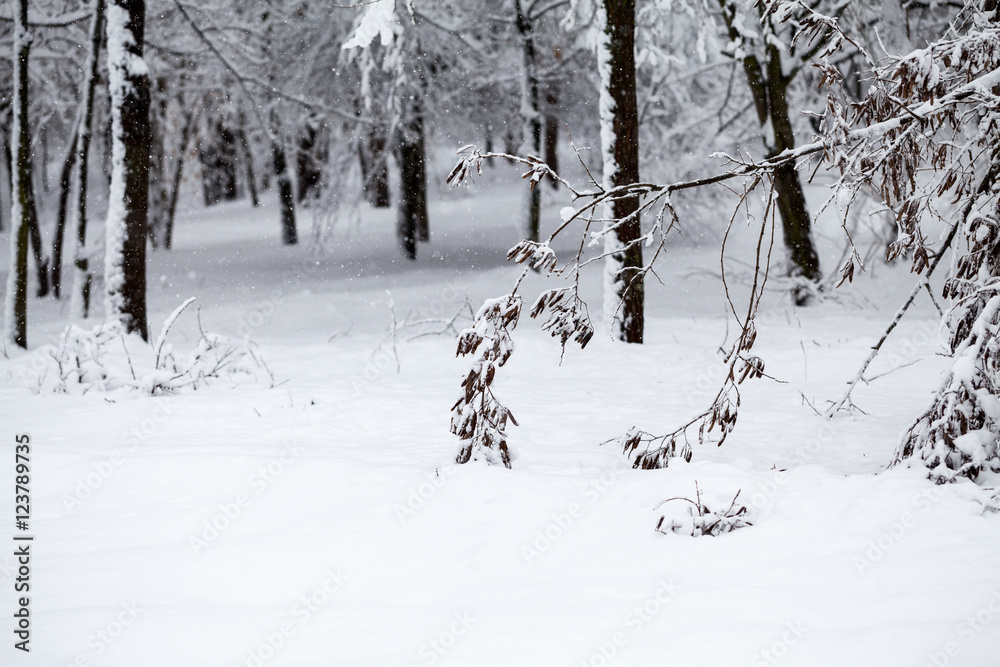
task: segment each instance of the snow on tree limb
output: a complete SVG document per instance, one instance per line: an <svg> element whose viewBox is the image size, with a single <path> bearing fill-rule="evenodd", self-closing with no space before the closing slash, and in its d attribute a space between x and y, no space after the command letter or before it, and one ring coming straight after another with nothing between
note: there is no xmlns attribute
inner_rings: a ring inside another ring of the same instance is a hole
<svg viewBox="0 0 1000 667"><path fill-rule="evenodd" d="M369 46L376 36L380 37L381 44L388 45L393 39L396 31L400 25L395 15L396 0L378 0L373 5L369 7L361 19L352 38L345 43L342 48L346 49L358 47L365 48Z"/></svg>

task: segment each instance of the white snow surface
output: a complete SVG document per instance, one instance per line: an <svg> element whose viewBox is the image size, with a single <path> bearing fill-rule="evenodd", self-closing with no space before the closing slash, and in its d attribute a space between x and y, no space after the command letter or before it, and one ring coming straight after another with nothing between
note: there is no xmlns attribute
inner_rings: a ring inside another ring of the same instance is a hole
<svg viewBox="0 0 1000 667"><path fill-rule="evenodd" d="M937 319L927 298L900 325L868 376L903 367L856 390L853 400L864 410L826 422L809 407L837 398L911 285L906 267L875 265L831 301L796 311L781 290L767 292L755 349L779 383L762 379L744 385L739 426L721 448L694 447L694 460L657 471L633 471L615 445L599 445L634 426L661 433L706 407L716 389L726 328L715 245L679 241L647 288L647 344L635 347L610 341L603 323L585 351L570 348L560 366L558 345L525 316L514 332L518 350L498 376L495 393L519 420L509 439L519 454L512 469L451 464L458 445L447 424L469 360L455 358L454 336L396 337L399 370L387 339L389 290L399 322L406 313L440 319L507 292L520 270L502 259L519 238L512 210L521 196L516 170L496 169L473 189L431 194L432 238L414 264L398 257L392 212L362 208L360 226L338 229L329 251L281 246L275 199L255 210L243 203L179 212L174 250L150 254L149 296L153 331L188 297L197 296L205 329L256 340L276 383L217 383L154 398L131 390L35 395L32 370L67 323L53 299L29 303L31 350L0 361L0 421L3 425L0 576L4 665L133 667L526 666L761 666L994 667L1000 654L1000 518L981 509L993 480L934 487L917 468L885 471L900 433L928 402L949 362L935 355ZM31 435L31 653L12 648L14 438L17 432ZM724 511L738 491L752 525L714 538L657 533L657 520L684 502L654 508L669 497L695 497L695 482L710 510ZM191 307L177 318L168 338L177 348L194 348L199 333ZM839 254L833 222L817 227L828 266ZM551 230L567 202L547 196L543 222ZM584 274L583 297L600 300L600 270ZM524 283L526 301L555 281L531 274ZM728 252L751 247L754 229L736 230ZM747 291L736 265L728 276L735 298ZM568 239L554 248L564 259L576 243Z"/></svg>

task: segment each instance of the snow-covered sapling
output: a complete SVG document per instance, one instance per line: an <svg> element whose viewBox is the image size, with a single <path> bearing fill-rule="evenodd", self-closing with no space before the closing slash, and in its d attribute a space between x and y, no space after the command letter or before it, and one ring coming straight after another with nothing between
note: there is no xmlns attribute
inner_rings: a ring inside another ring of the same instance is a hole
<svg viewBox="0 0 1000 667"><path fill-rule="evenodd" d="M658 504L656 508L673 501L681 501L689 504L686 513L664 513L658 521L655 530L664 534L670 533L696 536L718 536L753 524L747 520L748 510L743 504L736 504L740 491L737 492L728 508L721 510L712 510L702 501L699 487L695 482L696 500L683 497L670 498Z"/></svg>

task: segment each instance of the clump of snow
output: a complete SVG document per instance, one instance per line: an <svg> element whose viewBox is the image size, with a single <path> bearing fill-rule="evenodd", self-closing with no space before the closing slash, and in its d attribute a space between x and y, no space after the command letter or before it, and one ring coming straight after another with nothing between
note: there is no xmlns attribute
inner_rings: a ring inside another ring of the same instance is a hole
<svg viewBox="0 0 1000 667"><path fill-rule="evenodd" d="M371 5L362 17L353 37L344 44L343 49L358 47L365 48L372 42L375 37L379 36L382 44L387 45L392 41L398 22L395 16L395 10L396 0L378 0L375 4Z"/></svg>

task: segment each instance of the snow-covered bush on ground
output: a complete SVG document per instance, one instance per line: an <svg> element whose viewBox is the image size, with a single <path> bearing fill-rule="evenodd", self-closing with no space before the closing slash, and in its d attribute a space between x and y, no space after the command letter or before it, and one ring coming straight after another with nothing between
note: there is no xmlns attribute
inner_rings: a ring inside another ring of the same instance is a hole
<svg viewBox="0 0 1000 667"><path fill-rule="evenodd" d="M107 322L87 330L73 324L63 332L58 343L37 351L46 363L33 367L35 390L40 393L86 393L92 390L107 392L125 388L152 395L175 392L186 388L197 389L211 379L255 382L266 376L273 385L273 377L251 340L235 341L225 336L204 331L198 321L199 338L193 349L187 354L178 353L166 339L177 318L196 300L190 297L168 317L154 344L150 345L137 334L127 334L119 321Z"/></svg>
<svg viewBox="0 0 1000 667"><path fill-rule="evenodd" d="M657 531L665 534L670 533L693 536L716 536L752 525L747 519L748 513L747 507L736 503L740 492L738 491L727 508L712 510L702 501L701 492L696 483L696 501L683 497L676 497L668 499L659 504L657 508L667 505L673 501L680 501L688 505L679 504L669 505L660 518L656 526Z"/></svg>
<svg viewBox="0 0 1000 667"><path fill-rule="evenodd" d="M984 469L999 470L998 437L1000 430L1000 401L996 394L1000 379L1000 296L996 293L1000 274L1000 224L997 217L974 213L966 228L967 252L957 260L954 275L945 283L945 295L957 302L945 317L950 330L949 344L955 361L930 406L904 434L894 460L895 465L915 458L929 469L931 478L940 483L963 477L976 478Z"/></svg>

